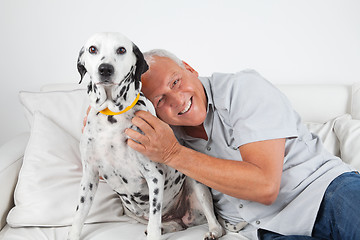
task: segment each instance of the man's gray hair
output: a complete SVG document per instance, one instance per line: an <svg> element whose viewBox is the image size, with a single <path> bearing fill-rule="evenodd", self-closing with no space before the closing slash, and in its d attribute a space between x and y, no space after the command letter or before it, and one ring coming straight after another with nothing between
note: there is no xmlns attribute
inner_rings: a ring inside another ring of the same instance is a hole
<svg viewBox="0 0 360 240"><path fill-rule="evenodd" d="M174 54L164 49L154 49L143 53L144 57L146 61L149 65L153 62L155 61L154 58L154 56L163 57L169 58L179 65L180 67L184 68L184 65L182 61Z"/></svg>

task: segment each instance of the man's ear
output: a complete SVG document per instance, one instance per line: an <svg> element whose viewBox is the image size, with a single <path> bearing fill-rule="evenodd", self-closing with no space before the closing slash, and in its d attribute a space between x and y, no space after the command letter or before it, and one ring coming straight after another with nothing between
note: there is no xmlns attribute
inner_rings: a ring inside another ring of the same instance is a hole
<svg viewBox="0 0 360 240"><path fill-rule="evenodd" d="M197 74L195 75L199 76L198 72L195 70L188 64L184 61L182 61L183 64L185 69L191 72L192 73Z"/></svg>
<svg viewBox="0 0 360 240"><path fill-rule="evenodd" d="M82 56L85 50L84 47L82 47L79 54L77 62L77 68L79 73L81 77L79 84L82 82L83 78L87 71L82 60Z"/></svg>
<svg viewBox="0 0 360 240"><path fill-rule="evenodd" d="M134 43L133 46L133 51L137 59L136 62L135 79L137 81L141 81L141 75L146 72L149 68L148 64L146 62L142 53L139 49Z"/></svg>

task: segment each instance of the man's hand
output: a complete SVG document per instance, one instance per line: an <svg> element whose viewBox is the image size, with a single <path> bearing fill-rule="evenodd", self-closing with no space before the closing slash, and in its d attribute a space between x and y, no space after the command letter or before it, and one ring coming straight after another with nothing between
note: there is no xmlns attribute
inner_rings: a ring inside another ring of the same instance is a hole
<svg viewBox="0 0 360 240"><path fill-rule="evenodd" d="M135 150L143 154L153 161L168 164L171 160L180 150L181 146L178 142L170 126L150 113L145 111L139 111L135 113L135 117L132 119L132 123L143 131L144 135L132 129L126 129L125 133L131 138L128 141L128 145Z"/></svg>

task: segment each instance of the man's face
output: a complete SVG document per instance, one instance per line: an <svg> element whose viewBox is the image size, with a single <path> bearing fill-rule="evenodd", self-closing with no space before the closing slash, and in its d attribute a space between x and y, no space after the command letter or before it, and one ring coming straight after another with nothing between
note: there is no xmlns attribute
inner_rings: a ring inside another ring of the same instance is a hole
<svg viewBox="0 0 360 240"><path fill-rule="evenodd" d="M146 97L153 103L158 117L168 124L178 126L199 126L205 121L207 106L207 101L204 89L198 77L198 73L188 65L185 62L185 68L182 68L169 58L154 56L154 62L150 63L150 68L146 73L142 75L142 81L143 85L142 90Z"/></svg>

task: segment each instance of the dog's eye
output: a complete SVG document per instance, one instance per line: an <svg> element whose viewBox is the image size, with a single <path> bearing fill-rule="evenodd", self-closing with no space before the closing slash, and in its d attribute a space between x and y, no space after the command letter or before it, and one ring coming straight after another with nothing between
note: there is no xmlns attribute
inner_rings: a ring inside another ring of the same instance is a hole
<svg viewBox="0 0 360 240"><path fill-rule="evenodd" d="M95 54L99 51L98 50L95 46L90 46L89 51L89 53L94 54Z"/></svg>
<svg viewBox="0 0 360 240"><path fill-rule="evenodd" d="M119 47L116 52L116 53L121 55L126 53L126 49L123 47Z"/></svg>

